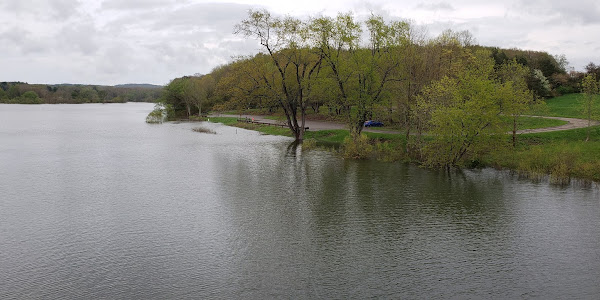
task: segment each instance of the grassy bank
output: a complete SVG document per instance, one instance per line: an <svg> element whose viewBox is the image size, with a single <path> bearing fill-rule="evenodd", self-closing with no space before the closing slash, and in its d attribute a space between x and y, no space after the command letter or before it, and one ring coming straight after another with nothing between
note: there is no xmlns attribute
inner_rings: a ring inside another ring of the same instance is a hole
<svg viewBox="0 0 600 300"><path fill-rule="evenodd" d="M537 176L550 175L551 180L556 183L566 183L571 178L576 178L600 181L600 125L590 128L590 140L586 142L586 128L564 131L518 135L518 145L514 148L510 147L510 138L507 134L506 147L485 154L478 158L481 166L487 166L502 169L511 169L527 176ZM406 161L411 160L406 151L407 140L404 134L364 132L368 139L366 144L370 149L369 156L384 160L395 161L399 160ZM568 95L549 100L545 115L565 117L582 117L579 112L581 104L578 100L579 95ZM346 130L306 131L305 140L315 140L317 145L333 146L337 148L342 145L350 133ZM291 136L289 129L271 126L242 123L237 122L237 118L210 118L211 121L258 131L267 134L287 136ZM519 120L519 129L527 129L559 126L565 124L564 121L549 119L524 117Z"/></svg>
<svg viewBox="0 0 600 300"><path fill-rule="evenodd" d="M564 131L521 135L519 146L508 151L498 151L490 153L482 158L485 165L515 170L527 175L550 174L553 181L560 183L571 178L579 178L600 181L600 126L591 127L590 141L586 142L586 128Z"/></svg>
<svg viewBox="0 0 600 300"><path fill-rule="evenodd" d="M580 118L585 118L582 112L582 108L583 94L569 94L561 96L546 100L546 106L533 112L534 115L547 116L559 117ZM596 107L600 107L600 96L597 96L595 103Z"/></svg>

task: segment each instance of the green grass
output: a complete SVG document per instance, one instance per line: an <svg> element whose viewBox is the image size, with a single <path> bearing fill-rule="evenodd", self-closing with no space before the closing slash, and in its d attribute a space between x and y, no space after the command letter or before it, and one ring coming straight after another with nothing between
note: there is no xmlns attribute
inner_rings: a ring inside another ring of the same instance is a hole
<svg viewBox="0 0 600 300"><path fill-rule="evenodd" d="M567 124L568 122L560 120L530 117L519 117L517 121L519 130L526 129L534 129L550 127L555 127Z"/></svg>
<svg viewBox="0 0 600 300"><path fill-rule="evenodd" d="M600 126L590 127L590 140L586 143L586 128L562 131L521 135L519 139L519 145L514 149L497 151L484 156L483 161L487 165L515 170L520 172L538 174L549 174L555 178L567 178L572 177L600 181Z"/></svg>
<svg viewBox="0 0 600 300"><path fill-rule="evenodd" d="M338 129L340 130L332 130L310 131L306 131L305 135L307 139L314 139L320 142L332 143L336 143L341 144L344 140L349 134L348 130Z"/></svg>
<svg viewBox="0 0 600 300"><path fill-rule="evenodd" d="M513 148L508 146L484 155L481 159L482 165L514 170L522 174L549 174L553 182L561 183L568 182L568 178L579 178L600 181L600 126L590 127L590 141L585 143L587 128L564 131L519 135L517 148ZM369 143L374 146L373 157L389 161L409 160L406 154L406 138L404 134L381 133L364 132L369 139ZM573 103L577 98L574 94L548 100L549 108L545 115L571 117L582 117L574 112L578 111L579 103ZM345 138L349 136L349 130L325 130L321 131L307 131L304 138L317 140L317 145L328 147L332 146L336 148L343 145ZM292 136L289 128L243 123L237 122L237 118L217 117L210 118L210 122L217 122L232 126L236 126L274 135ZM550 119L523 117L520 121L520 129L531 129L564 125L564 121ZM507 145L510 138L507 134Z"/></svg>
<svg viewBox="0 0 600 300"><path fill-rule="evenodd" d="M208 121L215 123L221 123L225 125L231 126L237 123L238 123L237 118L233 117L211 117L207 119L210 120Z"/></svg>
<svg viewBox="0 0 600 300"><path fill-rule="evenodd" d="M543 116L565 117L576 118L586 118L582 113L582 106L583 94L568 94L559 97L548 99L546 101L546 107L544 108L535 110L532 114ZM600 96L598 96L595 103L597 107L600 106Z"/></svg>

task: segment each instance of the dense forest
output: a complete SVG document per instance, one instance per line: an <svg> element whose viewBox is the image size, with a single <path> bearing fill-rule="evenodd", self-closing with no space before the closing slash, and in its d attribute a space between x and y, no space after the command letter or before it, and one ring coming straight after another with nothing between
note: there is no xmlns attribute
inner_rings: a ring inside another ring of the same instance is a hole
<svg viewBox="0 0 600 300"><path fill-rule="evenodd" d="M136 102L157 102L162 93L162 87L149 85L130 85L108 86L63 84L57 85L33 84L18 82L0 82L0 103L39 104L46 103L50 104L65 103L113 103Z"/></svg>

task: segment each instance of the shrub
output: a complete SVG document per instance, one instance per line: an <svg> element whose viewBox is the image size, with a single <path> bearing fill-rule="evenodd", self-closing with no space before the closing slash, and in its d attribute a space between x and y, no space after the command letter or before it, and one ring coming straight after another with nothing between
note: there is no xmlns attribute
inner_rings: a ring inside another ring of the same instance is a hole
<svg viewBox="0 0 600 300"><path fill-rule="evenodd" d="M23 104L40 104L44 102L39 98L38 94L33 91L28 91L23 94L22 94L17 102Z"/></svg>
<svg viewBox="0 0 600 300"><path fill-rule="evenodd" d="M314 139L307 139L302 142L302 151L308 151L316 148L317 144L316 140Z"/></svg>
<svg viewBox="0 0 600 300"><path fill-rule="evenodd" d="M196 127L192 129L193 131L201 133L214 134L216 134L216 132L210 129L202 127Z"/></svg>
<svg viewBox="0 0 600 300"><path fill-rule="evenodd" d="M369 157L373 151L373 146L369 144L369 139L366 135L362 134L356 134L354 133L349 136L345 138L341 149L341 153L344 158L359 159L365 159Z"/></svg>
<svg viewBox="0 0 600 300"><path fill-rule="evenodd" d="M149 123L161 123L163 122L165 118L164 115L164 111L161 109L156 108L151 112L149 113L146 119L146 122Z"/></svg>
<svg viewBox="0 0 600 300"><path fill-rule="evenodd" d="M174 115L174 111L171 105L165 105L161 103L157 103L155 106L153 111L149 113L146 119L147 124L148 123L161 123L165 121L166 120L170 120Z"/></svg>

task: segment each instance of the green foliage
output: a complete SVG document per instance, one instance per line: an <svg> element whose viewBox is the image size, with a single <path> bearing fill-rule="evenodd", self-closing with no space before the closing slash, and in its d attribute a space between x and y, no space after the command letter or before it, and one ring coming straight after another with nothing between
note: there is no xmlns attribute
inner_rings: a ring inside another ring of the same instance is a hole
<svg viewBox="0 0 600 300"><path fill-rule="evenodd" d="M564 183L570 178L582 178L600 181L600 143L600 125L590 128L590 141L584 142L588 132L585 128L572 130L532 134L523 135L517 148L509 150L501 148L491 152L484 157L484 163L491 166L513 169L528 177L540 178L545 175L551 175L551 181L559 184Z"/></svg>
<svg viewBox="0 0 600 300"><path fill-rule="evenodd" d="M307 139L314 139L320 142L324 142L334 144L342 144L345 138L349 136L349 130L323 130L319 131L311 131L307 132Z"/></svg>
<svg viewBox="0 0 600 300"><path fill-rule="evenodd" d="M309 151L314 149L317 147L317 143L316 139L305 139L302 143L302 151Z"/></svg>
<svg viewBox="0 0 600 300"><path fill-rule="evenodd" d="M19 97L20 97L21 93L18 85L15 84L9 87L7 94L9 99L15 99Z"/></svg>
<svg viewBox="0 0 600 300"><path fill-rule="evenodd" d="M534 93L537 97L541 98L545 98L550 96L551 88L550 82L548 80L541 70L537 69L533 69L531 73L528 78L528 86Z"/></svg>
<svg viewBox="0 0 600 300"><path fill-rule="evenodd" d="M502 85L493 80L493 72L494 62L484 50L471 54L469 50L465 49L466 59L462 71L456 74L456 78L445 77L438 81L434 82L424 90L423 96L418 98L419 109L415 113L425 115L424 120L431 138L426 144L423 150L424 162L427 166L436 167L447 167L460 165L463 159L470 156L477 156L482 152L496 139L496 135L504 133L500 116L502 97L496 92Z"/></svg>
<svg viewBox="0 0 600 300"><path fill-rule="evenodd" d="M358 133L362 131L364 122L372 117L377 104L385 102L391 94L390 83L399 80L397 71L400 65L402 47L408 44L410 28L408 22L385 22L381 16L372 15L365 23L369 38L365 43L361 43L362 25L350 14L340 14L336 19L325 17L317 18L312 21L309 27L313 35L313 40L320 55L329 69L328 75L338 88L339 104L346 113L349 126Z"/></svg>
<svg viewBox="0 0 600 300"><path fill-rule="evenodd" d="M532 113L536 115L541 115L557 117L584 118L583 109L582 94L569 94L545 100L546 104L544 109L535 109ZM596 96L594 100L594 106L600 106L600 96Z"/></svg>
<svg viewBox="0 0 600 300"><path fill-rule="evenodd" d="M369 138L364 134L359 134L355 133L350 135L345 138L341 149L341 153L344 158L357 159L365 159L370 157L373 151L373 146L369 142Z"/></svg>
<svg viewBox="0 0 600 300"><path fill-rule="evenodd" d="M158 123L162 123L166 120L171 120L173 119L169 117L174 115L172 106L169 104L157 103L155 106L153 111L149 113L146 119L146 122L155 124Z"/></svg>
<svg viewBox="0 0 600 300"><path fill-rule="evenodd" d="M161 109L156 109L156 108L151 112L150 112L146 118L146 122L149 123L162 123L164 120L163 110Z"/></svg>
<svg viewBox="0 0 600 300"><path fill-rule="evenodd" d="M43 103L42 101L36 93L32 91L28 91L22 94L18 102L22 104L39 104Z"/></svg>
<svg viewBox="0 0 600 300"><path fill-rule="evenodd" d="M69 85L69 84L49 86L51 85L19 83L10 83L4 82L0 84L0 102L13 103L47 103L51 104L62 103L105 103L128 102L156 102L161 92L160 87L132 87ZM38 95L38 101L28 95L24 100L22 97L26 92L32 92ZM4 92L5 97L1 97Z"/></svg>
<svg viewBox="0 0 600 300"><path fill-rule="evenodd" d="M527 89L526 79L528 71L527 68L517 63L516 60L512 60L497 68L496 75L499 81L497 89L497 92L500 97L499 102L500 110L502 114L511 118L507 123L512 133L512 143L514 148L518 139L516 133L519 128L518 120L520 116L533 108L534 102L533 93Z"/></svg>
<svg viewBox="0 0 600 300"><path fill-rule="evenodd" d="M597 79L595 74L589 74L584 77L582 84L582 89L584 94L582 106L582 113L588 121L588 129L591 124L591 121L597 119L600 114L598 105L596 105L596 100L598 97L599 91L599 87ZM586 139L586 141L589 140L589 129Z"/></svg>

